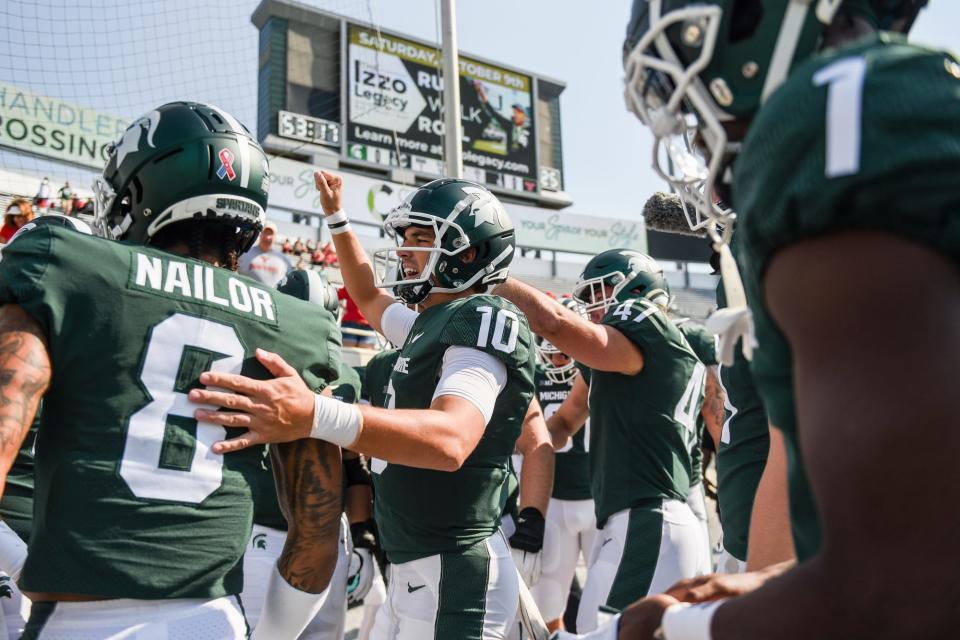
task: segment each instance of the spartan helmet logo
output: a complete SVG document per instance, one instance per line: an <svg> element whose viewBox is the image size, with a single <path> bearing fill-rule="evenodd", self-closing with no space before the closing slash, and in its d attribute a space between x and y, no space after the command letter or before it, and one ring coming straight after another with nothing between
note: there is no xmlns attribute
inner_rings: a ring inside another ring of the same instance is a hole
<svg viewBox="0 0 960 640"><path fill-rule="evenodd" d="M116 145L117 158L116 165L119 169L127 155L140 150L140 144L143 134L146 133L148 146L155 148L153 137L159 124L161 115L159 111L154 110L134 121L125 131L120 141Z"/></svg>
<svg viewBox="0 0 960 640"><path fill-rule="evenodd" d="M254 536L251 543L251 546L256 549L261 549L265 550L267 548L266 539L266 534L260 533Z"/></svg>

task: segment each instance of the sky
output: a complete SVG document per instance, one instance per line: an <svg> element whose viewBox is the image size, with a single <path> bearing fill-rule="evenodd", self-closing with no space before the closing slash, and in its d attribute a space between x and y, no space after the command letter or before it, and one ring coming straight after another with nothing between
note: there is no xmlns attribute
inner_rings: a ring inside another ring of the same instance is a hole
<svg viewBox="0 0 960 640"><path fill-rule="evenodd" d="M0 4L0 81L132 119L166 100L185 99L208 101L227 109L251 127L256 120L257 31L248 18L259 2L246 0L225 3L206 0L3 0ZM650 193L666 187L650 168L652 140L644 127L623 107L621 49L630 0L460 0L456 7L459 44L462 51L564 81L568 85L561 99L565 189L573 201L570 212L635 219ZM430 41L439 39L439 11L436 0L305 0L307 4L366 21L372 20L383 27ZM914 42L960 51L960 1L932 0L918 21L911 37ZM70 174L47 162L0 150L0 169ZM75 180L90 179L77 173Z"/></svg>

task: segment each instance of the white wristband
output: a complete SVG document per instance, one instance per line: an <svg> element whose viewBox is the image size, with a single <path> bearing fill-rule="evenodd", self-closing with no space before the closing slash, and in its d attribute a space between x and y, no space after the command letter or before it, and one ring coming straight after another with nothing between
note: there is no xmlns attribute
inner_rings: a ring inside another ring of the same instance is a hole
<svg viewBox="0 0 960 640"><path fill-rule="evenodd" d="M250 636L251 640L274 640L278 638L297 638L318 613L330 592L330 583L319 595L298 590L284 579L275 564L269 580L261 614L258 623Z"/></svg>
<svg viewBox="0 0 960 640"><path fill-rule="evenodd" d="M357 407L323 395L315 394L315 408L310 437L327 441L342 447L348 447L355 442L359 434L362 423L362 417Z"/></svg>
<svg viewBox="0 0 960 640"><path fill-rule="evenodd" d="M350 230L349 218L344 210L341 209L326 217L326 223L329 230L332 235L335 235L346 232Z"/></svg>
<svg viewBox="0 0 960 640"><path fill-rule="evenodd" d="M18 580L27 556L27 546L15 532L4 522L0 520L0 569L11 577L14 581Z"/></svg>
<svg viewBox="0 0 960 640"><path fill-rule="evenodd" d="M717 609L725 600L692 605L685 603L674 604L667 608L663 614L661 623L662 637L666 640L712 640L711 629L711 621Z"/></svg>

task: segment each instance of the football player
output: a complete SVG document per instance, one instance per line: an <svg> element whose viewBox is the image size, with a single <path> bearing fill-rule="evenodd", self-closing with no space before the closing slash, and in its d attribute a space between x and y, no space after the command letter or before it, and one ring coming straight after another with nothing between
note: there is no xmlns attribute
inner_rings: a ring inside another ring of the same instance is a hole
<svg viewBox="0 0 960 640"><path fill-rule="evenodd" d="M633 251L616 249L601 253L588 262L573 292L593 321L588 321L533 288L511 278L496 290L525 312L534 331L590 371L576 379L568 397L547 423L558 445L590 419L590 446L591 493L595 501L597 524L601 529L592 552L577 619L577 630L588 631L597 626L600 607L619 609L650 592L658 592L679 579L696 576L709 571L709 558L698 520L685 502L690 488L691 465L690 452L696 437L696 418L701 408L706 370L664 310L667 297L662 272L653 259Z"/></svg>
<svg viewBox="0 0 960 640"><path fill-rule="evenodd" d="M924 2L907 0L710 2L636 1L628 41L627 73L630 102L659 138L687 127L693 116L710 163L701 177L706 202L717 188L736 210L738 257L756 333L752 367L771 422L782 431L789 459L791 519L798 566L765 583L771 572L714 578L639 603L621 622L620 637L647 639L658 626L665 638L847 638L953 637L956 587L950 568L959 563L957 514L939 507L937 495L922 488L954 486L960 475L952 453L960 444L952 396L960 368L960 193L955 182L960 168L960 62L948 53L915 46L883 29L906 32ZM885 563L892 549L909 550L909 561ZM893 303L890 292L910 291L908 305ZM688 600L714 599L708 605L678 605L673 597ZM898 481L876 483L895 468ZM718 215L709 206L701 214Z"/></svg>
<svg viewBox="0 0 960 640"><path fill-rule="evenodd" d="M116 145L95 184L98 229L122 242L82 234L63 226L38 225L6 245L0 267L0 356L5 374L0 381L0 479L5 479L42 397L44 407L36 442L34 526L19 584L33 603L24 637L74 638L80 625L90 637L135 633L189 639L200 626L209 638L244 638L248 631L237 596L242 588L241 558L250 533L253 507L246 471L261 460L256 450L225 459L210 448L227 433L221 426L195 420L186 397L201 371L210 369L262 376L266 373L253 357L253 345L268 345L283 353L316 389L335 376L339 354L322 340L337 329L303 302L276 293L234 273L239 255L248 248L263 224L269 180L267 158L247 130L228 113L208 105L181 102L163 105L133 122ZM274 628L261 622L258 637L284 637L299 617L321 603L335 560L340 488L338 453L334 446L305 441L287 446L274 462L298 498L309 488L310 500L284 501L292 520L288 546L270 580L270 605L282 622Z"/></svg>
<svg viewBox="0 0 960 640"><path fill-rule="evenodd" d="M553 489L549 502L544 540L543 567L540 581L530 590L549 629L553 631L560 628L578 561L581 556L587 563L597 531L593 500L591 496L588 459L589 441L589 418L586 424L556 450L556 456ZM542 339L537 343L538 366L535 379L538 398L546 418L553 416L569 394L578 373L573 360L547 341ZM561 299L560 303L573 310L579 305L570 297Z"/></svg>
<svg viewBox="0 0 960 640"><path fill-rule="evenodd" d="M0 596L2 604L0 608L0 634L5 628L7 638L19 638L23 633L25 622L22 612L30 606L23 602L23 596L16 583L27 555L27 544L33 525L34 469L34 452L37 429L40 421L40 408L7 475L5 488L0 505L0 572ZM66 227L81 233L92 234L91 228L84 221L59 214L49 213L25 224L18 232L26 233L35 228L47 224Z"/></svg>
<svg viewBox="0 0 960 640"><path fill-rule="evenodd" d="M380 609L371 638L501 638L517 613L520 586L509 548L497 526L505 503L508 463L533 395L534 354L532 336L523 314L511 303L486 291L505 279L515 250L514 230L500 202L482 186L463 180L441 179L422 186L386 218L384 228L400 245L374 253L384 268L378 283L371 264L341 207L342 178L318 171L316 179L324 212L333 237L347 289L371 324L393 344L402 345L388 385L387 409L346 404L314 394L277 355L261 354L278 378L266 383L215 372L204 374L202 382L243 394L193 390L194 400L230 407L234 412L198 410L200 419L249 428L246 434L216 446L224 452L267 441L309 436L327 440L373 457L376 520L390 567L387 601ZM379 287L394 288L402 303ZM419 314L406 305L419 305Z"/></svg>

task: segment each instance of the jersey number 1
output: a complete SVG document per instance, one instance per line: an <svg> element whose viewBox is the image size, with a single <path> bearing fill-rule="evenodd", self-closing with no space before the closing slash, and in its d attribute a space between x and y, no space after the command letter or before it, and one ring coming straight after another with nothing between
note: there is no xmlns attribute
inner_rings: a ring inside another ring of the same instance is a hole
<svg viewBox="0 0 960 640"><path fill-rule="evenodd" d="M839 60L819 70L813 77L814 86L828 85L827 99L825 175L828 179L857 174L860 168L861 147L863 88L867 67L865 59L861 57L852 57Z"/></svg>
<svg viewBox="0 0 960 640"><path fill-rule="evenodd" d="M134 495L140 498L192 503L200 503L221 486L223 458L210 452L211 444L226 437L226 431L222 426L196 421L192 416L198 406L189 402L186 394L197 382L198 375L205 370L239 374L245 351L234 328L211 320L176 313L154 327L149 340L140 375L140 382L152 401L131 416L119 473Z"/></svg>

